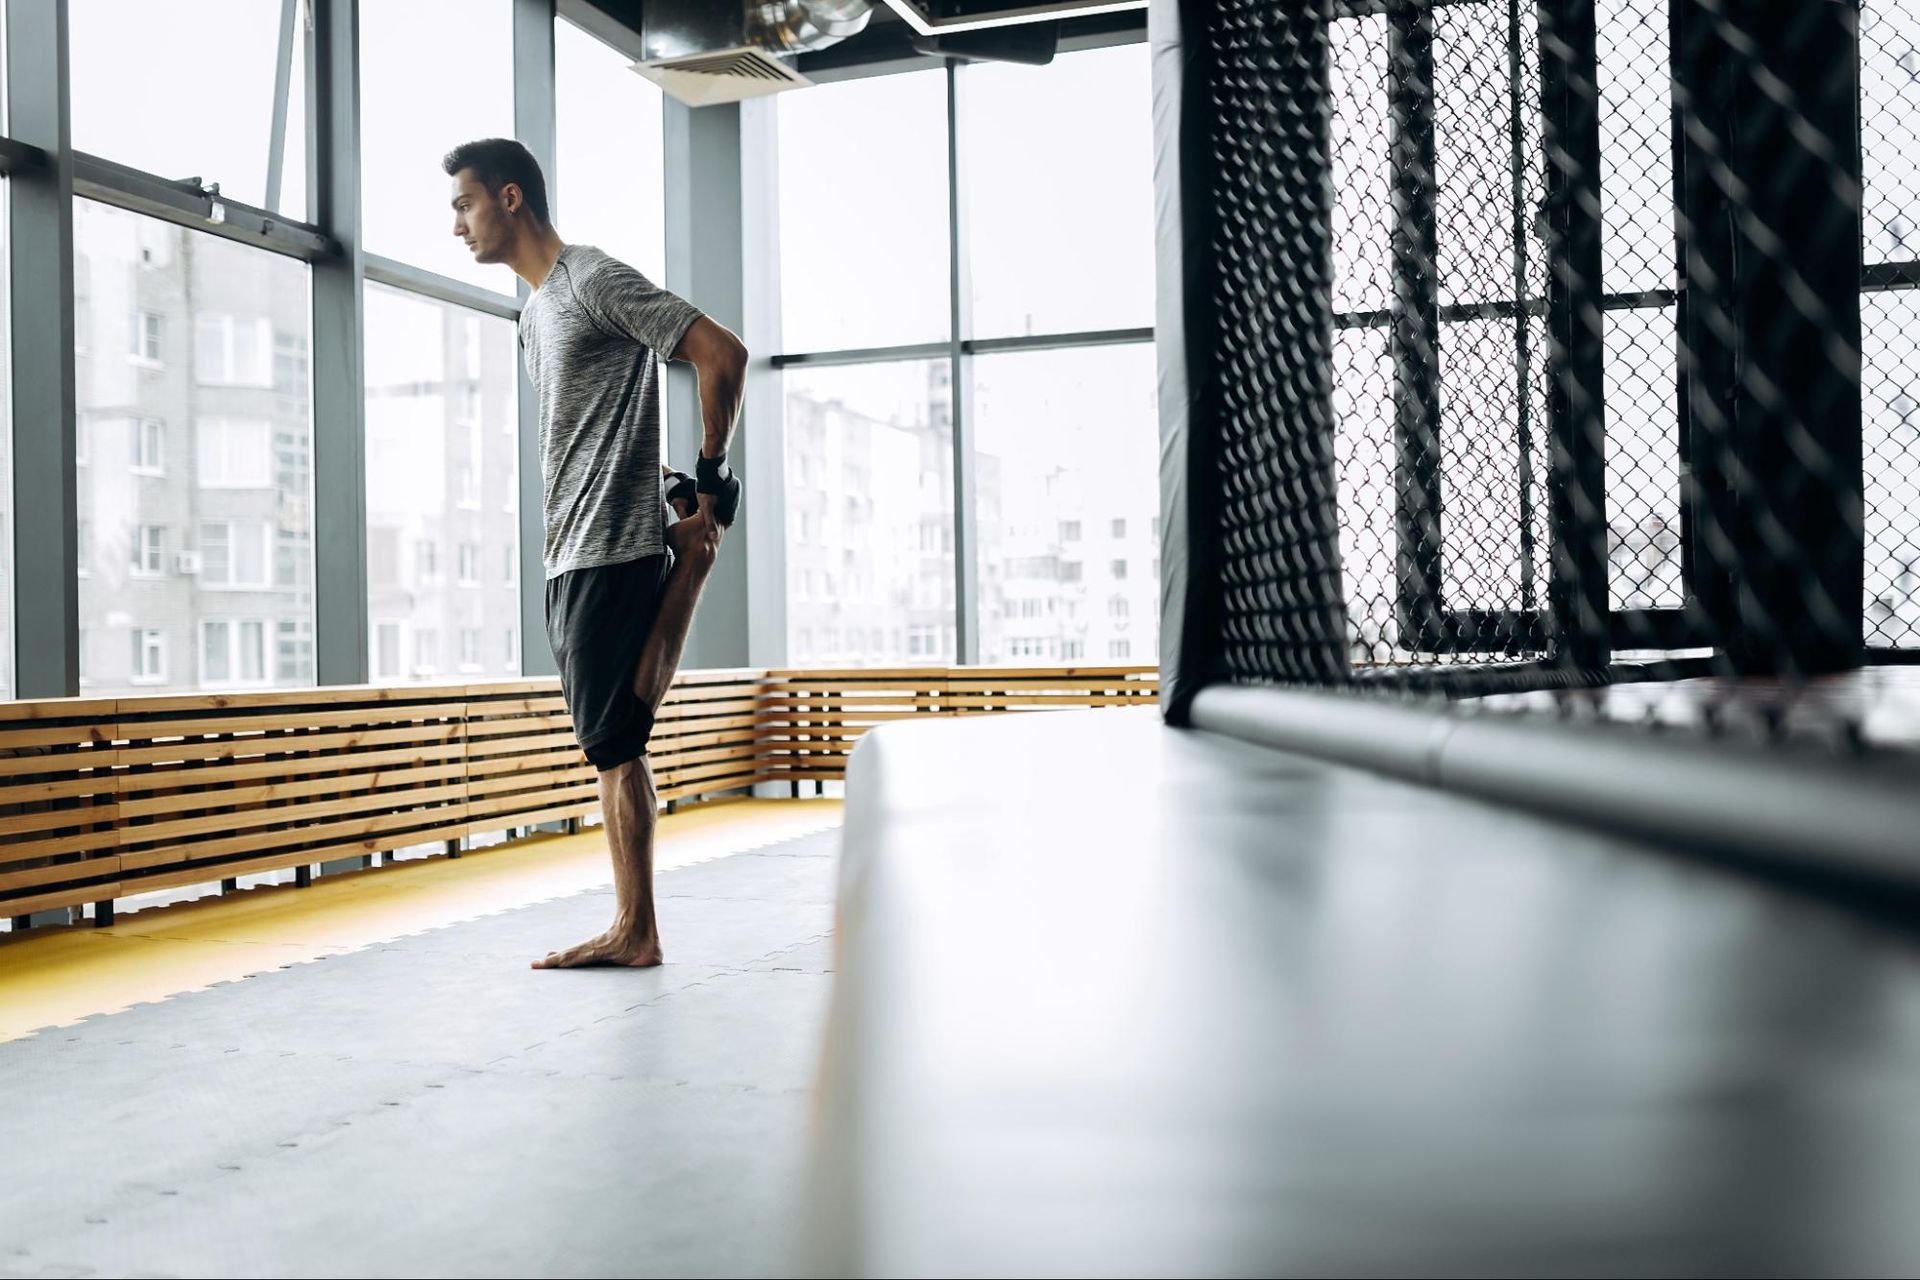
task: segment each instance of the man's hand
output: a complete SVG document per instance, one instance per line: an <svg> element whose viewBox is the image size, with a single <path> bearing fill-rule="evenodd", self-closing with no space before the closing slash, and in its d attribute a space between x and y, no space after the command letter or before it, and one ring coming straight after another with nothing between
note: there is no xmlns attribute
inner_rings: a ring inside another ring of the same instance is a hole
<svg viewBox="0 0 1920 1280"><path fill-rule="evenodd" d="M696 483L694 478L663 464L662 468L666 489L666 500L678 518L684 520L693 516L696 511L695 495Z"/></svg>

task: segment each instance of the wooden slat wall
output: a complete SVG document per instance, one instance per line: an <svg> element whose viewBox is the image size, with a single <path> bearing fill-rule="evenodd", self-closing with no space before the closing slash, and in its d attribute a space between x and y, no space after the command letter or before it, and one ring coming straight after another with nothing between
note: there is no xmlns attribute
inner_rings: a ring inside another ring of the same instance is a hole
<svg viewBox="0 0 1920 1280"><path fill-rule="evenodd" d="M0 915L15 915L585 815L598 807L595 771L579 753L557 682L550 679L420 688L364 687L211 695L0 703ZM846 759L867 728L896 719L1148 703L1157 696L1157 673L1143 668L699 670L678 677L656 723L651 755L660 799L671 801L775 782L843 779Z"/></svg>
<svg viewBox="0 0 1920 1280"><path fill-rule="evenodd" d="M946 668L834 670L777 670L766 673L757 719L757 758L763 777L772 781L824 781L844 778L846 761L859 737L875 725L895 720L950 714L944 704L950 671Z"/></svg>

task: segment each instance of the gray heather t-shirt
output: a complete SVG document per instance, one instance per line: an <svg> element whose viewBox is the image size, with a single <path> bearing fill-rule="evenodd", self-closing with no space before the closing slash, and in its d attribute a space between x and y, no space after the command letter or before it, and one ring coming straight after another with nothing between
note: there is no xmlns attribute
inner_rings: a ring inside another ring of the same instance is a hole
<svg viewBox="0 0 1920 1280"><path fill-rule="evenodd" d="M620 563L665 551L662 493L660 380L663 366L701 311L595 247L567 244L543 284L527 299L518 326L528 375L539 392L545 533L543 556L547 579L578 568Z"/></svg>

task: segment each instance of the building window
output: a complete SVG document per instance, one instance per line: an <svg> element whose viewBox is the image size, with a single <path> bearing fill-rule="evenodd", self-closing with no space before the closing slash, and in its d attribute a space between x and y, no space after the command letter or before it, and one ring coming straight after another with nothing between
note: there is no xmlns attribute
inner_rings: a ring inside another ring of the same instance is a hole
<svg viewBox="0 0 1920 1280"><path fill-rule="evenodd" d="M463 671L477 671L481 669L480 650L480 631L476 628L462 628L459 633L459 648L460 666Z"/></svg>
<svg viewBox="0 0 1920 1280"><path fill-rule="evenodd" d="M198 479L202 488L271 488L273 484L273 461L269 425L263 421L213 419L202 419L197 423L198 446Z"/></svg>
<svg viewBox="0 0 1920 1280"><path fill-rule="evenodd" d="M283 530L277 530L275 548L275 586L282 588L298 588L306 585L307 571L310 562L309 539L303 530Z"/></svg>
<svg viewBox="0 0 1920 1280"><path fill-rule="evenodd" d="M504 583L510 587L515 584L517 575L517 548L512 545L503 546Z"/></svg>
<svg viewBox="0 0 1920 1280"><path fill-rule="evenodd" d="M272 528L264 522L250 521L204 522L200 527L201 585L211 589L265 589L270 586L268 570L271 559Z"/></svg>
<svg viewBox="0 0 1920 1280"><path fill-rule="evenodd" d="M1109 657L1113 659L1130 659L1130 639L1115 639L1108 642Z"/></svg>
<svg viewBox="0 0 1920 1280"><path fill-rule="evenodd" d="M239 317L231 315L202 313L196 319L195 369L197 381L202 384L265 387L274 386L274 343L271 322L267 317Z"/></svg>
<svg viewBox="0 0 1920 1280"><path fill-rule="evenodd" d="M1116 559L1111 562L1111 576L1116 580L1126 580L1128 563L1125 559Z"/></svg>
<svg viewBox="0 0 1920 1280"><path fill-rule="evenodd" d="M157 312L138 310L133 313L130 319L129 342L129 355L134 363L151 367L160 367L162 356L163 317Z"/></svg>
<svg viewBox="0 0 1920 1280"><path fill-rule="evenodd" d="M1111 532L1114 539L1118 540L1126 538L1127 521L1123 518L1114 518L1111 523Z"/></svg>
<svg viewBox="0 0 1920 1280"><path fill-rule="evenodd" d="M1129 601L1124 597L1116 595L1110 598L1108 611L1110 618L1117 620L1126 620L1129 616Z"/></svg>
<svg viewBox="0 0 1920 1280"><path fill-rule="evenodd" d="M1067 640L1061 642L1061 656L1063 660L1073 660L1082 658L1084 654L1084 642L1079 640Z"/></svg>
<svg viewBox="0 0 1920 1280"><path fill-rule="evenodd" d="M164 424L162 420L150 418L130 419L131 470L137 474L164 475Z"/></svg>
<svg viewBox="0 0 1920 1280"><path fill-rule="evenodd" d="M510 628L505 631L505 668L511 674L517 674L519 670L519 658L517 640L517 629Z"/></svg>
<svg viewBox="0 0 1920 1280"><path fill-rule="evenodd" d="M377 623L375 627L374 658L374 675L376 679L398 679L401 674L401 624L397 621Z"/></svg>
<svg viewBox="0 0 1920 1280"><path fill-rule="evenodd" d="M267 681L265 658L265 622L260 620L204 619L201 626L201 681L203 685L265 685Z"/></svg>
<svg viewBox="0 0 1920 1280"><path fill-rule="evenodd" d="M158 684L167 681L165 635L158 629L138 628L131 631L132 647L132 684Z"/></svg>
<svg viewBox="0 0 1920 1280"><path fill-rule="evenodd" d="M156 577L161 574L164 563L164 528L157 525L140 524L135 526L132 544L132 559L130 570L133 575L144 577Z"/></svg>
<svg viewBox="0 0 1920 1280"><path fill-rule="evenodd" d="M479 586L480 580L481 545L476 543L460 543L457 552L457 568L459 584L465 586Z"/></svg>
<svg viewBox="0 0 1920 1280"><path fill-rule="evenodd" d="M274 443L275 463L275 486L285 494L303 494L307 491L310 473L308 440L304 430L276 430Z"/></svg>
<svg viewBox="0 0 1920 1280"><path fill-rule="evenodd" d="M285 393L304 397L308 393L309 363L306 350L307 342L304 334L276 332L274 336L274 386Z"/></svg>
<svg viewBox="0 0 1920 1280"><path fill-rule="evenodd" d="M1062 521L1060 527L1061 542L1078 542L1081 537L1081 521Z"/></svg>
<svg viewBox="0 0 1920 1280"><path fill-rule="evenodd" d="M436 673L439 667L438 630L431 628L421 628L415 631L414 660L414 674L419 675Z"/></svg>
<svg viewBox="0 0 1920 1280"><path fill-rule="evenodd" d="M399 532L391 527L374 527L369 529L368 559L370 584L377 586L388 586L398 583L398 553Z"/></svg>
<svg viewBox="0 0 1920 1280"><path fill-rule="evenodd" d="M439 575L437 556L437 544L428 538L416 541L416 580L423 583L430 583L438 581Z"/></svg>
<svg viewBox="0 0 1920 1280"><path fill-rule="evenodd" d="M311 684L313 680L313 659L311 625L306 619L282 619L276 623L276 680L283 685Z"/></svg>

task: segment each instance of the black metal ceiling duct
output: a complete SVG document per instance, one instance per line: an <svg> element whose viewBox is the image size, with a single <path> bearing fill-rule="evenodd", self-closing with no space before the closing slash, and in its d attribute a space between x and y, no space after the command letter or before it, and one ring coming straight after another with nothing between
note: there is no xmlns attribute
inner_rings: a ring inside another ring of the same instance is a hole
<svg viewBox="0 0 1920 1280"><path fill-rule="evenodd" d="M972 61L999 61L1033 65L1046 65L1052 61L1057 51L1060 33L1060 21L1054 20L931 36L912 34L912 46L922 54Z"/></svg>

